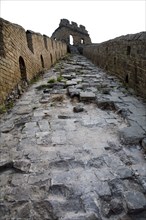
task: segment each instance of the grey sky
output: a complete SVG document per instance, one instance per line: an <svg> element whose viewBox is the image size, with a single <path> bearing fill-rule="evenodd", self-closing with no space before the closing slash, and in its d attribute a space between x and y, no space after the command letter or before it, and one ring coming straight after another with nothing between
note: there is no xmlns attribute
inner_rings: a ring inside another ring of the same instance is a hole
<svg viewBox="0 0 146 220"><path fill-rule="evenodd" d="M91 36L92 42L96 43L105 41L118 36L133 33L141 32L146 30L146 26L145 22L146 18L146 0L122 0L118 0L110 1L112 0L78 1L61 1L37 0L39 1L31 0L20 1L6 0L1 0L1 9L0 13L2 18L22 26L27 30L27 29L44 34L48 35L50 37L53 32L59 25L60 19L65 18L71 21L77 22L79 24L86 26L87 30Z"/></svg>

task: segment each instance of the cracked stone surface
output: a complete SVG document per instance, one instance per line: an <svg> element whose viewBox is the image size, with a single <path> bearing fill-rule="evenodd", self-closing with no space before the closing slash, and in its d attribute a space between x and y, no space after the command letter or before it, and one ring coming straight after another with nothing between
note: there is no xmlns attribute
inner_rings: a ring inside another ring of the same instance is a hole
<svg viewBox="0 0 146 220"><path fill-rule="evenodd" d="M122 85L116 77L108 75L102 70L95 66L88 60L84 57L79 55L72 55L61 61L44 75L41 80L32 85L22 96L11 110L0 118L0 152L1 156L0 165L0 220L25 220L29 219L38 220L104 220L108 219L115 220L146 220L146 162L145 158L146 140L146 103L140 98L133 95L127 90ZM48 80L52 77L57 78L61 73L63 82L57 82L49 85Z"/></svg>

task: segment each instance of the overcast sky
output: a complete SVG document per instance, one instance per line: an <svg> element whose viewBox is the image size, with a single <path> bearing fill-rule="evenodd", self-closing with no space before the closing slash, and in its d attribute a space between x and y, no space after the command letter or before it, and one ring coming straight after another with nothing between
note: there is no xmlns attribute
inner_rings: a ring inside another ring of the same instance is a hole
<svg viewBox="0 0 146 220"><path fill-rule="evenodd" d="M39 33L48 35L50 38L54 31L59 25L60 19L65 18L69 20L85 26L87 30L90 35L92 42L96 43L105 41L121 35L129 34L144 31L146 31L146 0L106 0L98 0L90 1L92 0L84 1L85 0L77 1L78 0L70 1L66 1L34 0L0 0L1 2L0 13L1 17L7 20L18 24L22 26L27 30L31 30Z"/></svg>

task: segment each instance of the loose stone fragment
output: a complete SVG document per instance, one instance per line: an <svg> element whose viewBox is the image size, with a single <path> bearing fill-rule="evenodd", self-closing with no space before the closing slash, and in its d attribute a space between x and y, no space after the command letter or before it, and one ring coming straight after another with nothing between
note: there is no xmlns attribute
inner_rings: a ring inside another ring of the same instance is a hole
<svg viewBox="0 0 146 220"><path fill-rule="evenodd" d="M75 113L82 112L84 111L84 108L80 105L78 105L74 107L73 110Z"/></svg>
<svg viewBox="0 0 146 220"><path fill-rule="evenodd" d="M78 97L81 91L81 89L78 89L71 86L70 88L70 85L67 89L67 91L68 95L72 98L76 96Z"/></svg>
<svg viewBox="0 0 146 220"><path fill-rule="evenodd" d="M80 100L83 101L91 101L95 100L96 97L94 93L92 92L80 92Z"/></svg>

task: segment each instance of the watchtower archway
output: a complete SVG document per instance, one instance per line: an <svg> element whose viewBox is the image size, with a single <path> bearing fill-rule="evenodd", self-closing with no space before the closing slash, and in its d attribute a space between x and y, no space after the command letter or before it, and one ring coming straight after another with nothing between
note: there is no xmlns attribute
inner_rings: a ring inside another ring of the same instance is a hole
<svg viewBox="0 0 146 220"><path fill-rule="evenodd" d="M84 44L85 42L83 38L81 38L81 44Z"/></svg>
<svg viewBox="0 0 146 220"><path fill-rule="evenodd" d="M52 39L56 39L56 40L65 42L68 45L80 46L84 44L91 44L91 39L84 25L79 25L76 23L72 21L71 23L66 19L61 19L59 26L54 32L51 37ZM72 39L73 37L73 41Z"/></svg>
<svg viewBox="0 0 146 220"><path fill-rule="evenodd" d="M69 35L69 41L70 45L73 45L74 43L74 39L72 35Z"/></svg>

